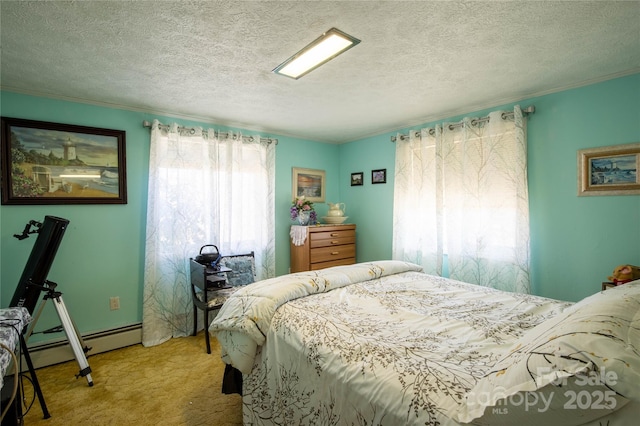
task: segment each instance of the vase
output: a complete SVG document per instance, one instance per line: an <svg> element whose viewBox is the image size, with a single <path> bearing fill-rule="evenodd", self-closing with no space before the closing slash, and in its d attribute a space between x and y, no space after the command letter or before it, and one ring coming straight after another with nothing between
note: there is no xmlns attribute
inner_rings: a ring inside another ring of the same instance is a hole
<svg viewBox="0 0 640 426"><path fill-rule="evenodd" d="M309 224L310 216L310 211L300 211L299 213L298 211L298 215L297 219L299 224L305 226Z"/></svg>

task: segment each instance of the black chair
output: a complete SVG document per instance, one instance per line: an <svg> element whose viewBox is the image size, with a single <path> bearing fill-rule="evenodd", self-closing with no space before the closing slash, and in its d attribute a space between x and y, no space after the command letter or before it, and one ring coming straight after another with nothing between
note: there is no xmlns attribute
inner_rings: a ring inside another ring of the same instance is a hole
<svg viewBox="0 0 640 426"><path fill-rule="evenodd" d="M197 317L198 309L202 310L204 314L205 333L207 353L211 354L210 345L210 338L208 330L209 324L209 312L220 309L228 298L239 289L255 281L255 259L254 252L246 254L223 256L219 263L220 271L213 270L191 259L191 280L192 298L194 307L193 328L193 335L197 335Z"/></svg>

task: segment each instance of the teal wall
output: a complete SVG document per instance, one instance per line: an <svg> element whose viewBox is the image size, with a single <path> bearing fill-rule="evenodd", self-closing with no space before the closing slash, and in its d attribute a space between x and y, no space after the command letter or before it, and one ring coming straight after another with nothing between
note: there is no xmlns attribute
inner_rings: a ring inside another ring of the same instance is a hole
<svg viewBox="0 0 640 426"><path fill-rule="evenodd" d="M292 201L292 167L296 167L322 170L326 171L326 202L338 202L340 190L340 183L338 149L338 145L320 143L304 140L284 137L280 137L276 155L276 201L276 274L281 275L289 273L290 257L290 242L289 235L291 222L289 209ZM328 205L324 203L314 203L318 218L326 216Z"/></svg>
<svg viewBox="0 0 640 426"><path fill-rule="evenodd" d="M528 137L533 292L557 299L576 300L595 292L614 266L624 263L640 264L640 196L577 197L576 154L577 149L640 142L640 73L584 87L521 101L521 106L536 105L536 113L529 118ZM176 121L185 125L212 126L223 131L225 127L131 111L30 96L1 91L0 112L3 116L125 130L127 139L126 155L129 203L125 205L104 205L0 206L0 307L8 306L33 244L33 238L21 241L12 237L31 219L42 220L46 214L64 217L71 221L49 276L50 280L58 282L70 313L83 334L141 322L142 315L142 291L149 141L149 130L142 127L142 121L156 118L165 123ZM276 153L276 274L287 274L289 263L289 228L288 211L291 200L291 167L323 169L327 174L327 202L345 202L349 222L357 224L357 261L391 258L394 162L395 146L389 139L396 131L341 145L334 145L270 134L260 133L263 137L279 138ZM58 325L52 306L47 306L38 329ZM370 178L372 169L387 169L387 183L372 185ZM350 187L350 175L362 171L366 180L363 186ZM120 296L121 310L109 311L110 296ZM33 336L31 341L54 339L61 335ZM326 214L327 204L317 204L319 217ZM487 109L464 115L485 115ZM425 123L412 129L427 127L434 123ZM452 117L447 121L456 121L461 117ZM490 109L508 108L511 104ZM398 129L403 134L410 129Z"/></svg>
<svg viewBox="0 0 640 426"><path fill-rule="evenodd" d="M97 331L140 322L142 315L142 294L143 262L149 141L149 130L142 127L142 119L149 119L148 115L127 111L1 92L0 112L3 116L122 130L126 131L126 149L128 205L102 205L0 206L0 213L0 307L8 306L35 240L34 236L21 242L11 236L21 230L29 220L42 221L45 215L59 216L71 220L49 274L49 280L57 282L71 316L82 333ZM52 304L48 304L36 327L40 330L59 324ZM110 296L120 296L121 310L109 311ZM60 333L49 335L34 335L29 342L62 337Z"/></svg>
<svg viewBox="0 0 640 426"><path fill-rule="evenodd" d="M532 288L534 293L553 298L575 301L600 290L600 285L616 265L628 263L640 265L640 195L577 197L577 149L640 142L640 73L622 78L517 102L523 107L533 104L537 111L528 119L528 168L530 195ZM341 201L347 204L350 217L358 226L358 261L391 258L394 156L395 144L389 141L394 132L365 139L340 146ZM388 174L386 185L370 185L370 171L386 167ZM365 186L349 187L350 172L365 171ZM484 116L489 110L471 112L465 116ZM425 123L412 130L431 126L435 123ZM508 104L490 109L509 108L515 104ZM453 117L444 121L458 121L461 117Z"/></svg>
<svg viewBox="0 0 640 426"><path fill-rule="evenodd" d="M0 93L0 112L2 116L121 130L126 131L126 151L128 203L124 205L100 205L0 206L0 307L8 307L36 237L20 241L12 237L21 231L29 220L42 221L46 214L70 219L70 223L48 277L52 281L57 282L70 314L83 334L139 323L142 318L142 292L150 132L142 126L142 121L157 118L163 123L176 122L189 126L198 125L229 131L227 127L131 111L23 95L4 91ZM287 274L289 266L289 208L291 201L291 167L315 168L325 170L327 175L326 190L328 201L337 200L339 191L337 146L275 135L260 133L264 137L275 137L280 139L276 149L276 274ZM42 330L58 325L59 321L52 305L48 303L36 329ZM29 343L60 338L63 334L33 335ZM109 307L110 296L119 296L121 308L112 312ZM319 216L326 215L326 204L317 204ZM258 133L243 131L246 135Z"/></svg>

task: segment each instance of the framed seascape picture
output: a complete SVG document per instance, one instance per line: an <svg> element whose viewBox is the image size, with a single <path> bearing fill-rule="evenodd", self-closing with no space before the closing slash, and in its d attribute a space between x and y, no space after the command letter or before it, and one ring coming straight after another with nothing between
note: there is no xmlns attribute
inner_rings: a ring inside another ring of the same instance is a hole
<svg viewBox="0 0 640 426"><path fill-rule="evenodd" d="M304 196L308 200L312 202L325 202L325 194L326 174L324 170L319 170L299 168L292 168L292 192L293 198Z"/></svg>
<svg viewBox="0 0 640 426"><path fill-rule="evenodd" d="M633 195L640 194L640 181L638 177L638 169L640 169L640 143L629 144L579 150L577 155L578 183L578 196L609 195Z"/></svg>
<svg viewBox="0 0 640 426"><path fill-rule="evenodd" d="M358 172L354 173L351 173L351 180L350 182L351 186L362 186L363 184L363 172Z"/></svg>
<svg viewBox="0 0 640 426"><path fill-rule="evenodd" d="M28 205L43 204L126 204L125 131L2 117L1 122L2 182L2 204Z"/></svg>
<svg viewBox="0 0 640 426"><path fill-rule="evenodd" d="M379 184L386 183L386 169L379 169L377 170L372 170L371 179L372 184Z"/></svg>

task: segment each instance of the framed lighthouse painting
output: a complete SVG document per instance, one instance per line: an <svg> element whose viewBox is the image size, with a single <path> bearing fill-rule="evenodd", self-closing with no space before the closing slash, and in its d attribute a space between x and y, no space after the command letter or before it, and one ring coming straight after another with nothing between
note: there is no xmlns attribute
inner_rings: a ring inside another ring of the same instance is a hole
<svg viewBox="0 0 640 426"><path fill-rule="evenodd" d="M126 131L3 117L1 121L2 185L2 204L29 205L42 204L127 204L125 150Z"/></svg>
<svg viewBox="0 0 640 426"><path fill-rule="evenodd" d="M578 196L605 195L640 195L640 177L638 173L640 166L640 142L621 145L609 146L578 150L578 157L577 172L578 178Z"/></svg>

